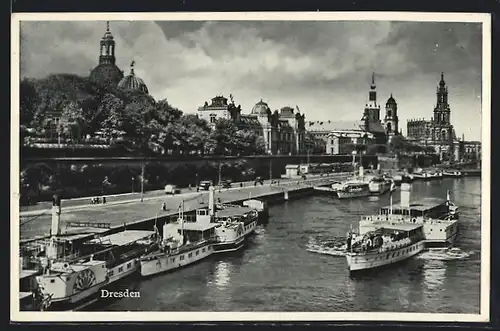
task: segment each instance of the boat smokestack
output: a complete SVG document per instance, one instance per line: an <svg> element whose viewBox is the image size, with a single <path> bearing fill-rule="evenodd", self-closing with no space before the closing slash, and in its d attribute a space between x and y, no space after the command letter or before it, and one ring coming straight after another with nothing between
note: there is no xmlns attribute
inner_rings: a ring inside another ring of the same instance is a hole
<svg viewBox="0 0 500 331"><path fill-rule="evenodd" d="M51 231L51 235L54 236L60 235L60 224L61 204L61 199L59 195L55 194L52 201L53 202L52 209L52 220Z"/></svg>
<svg viewBox="0 0 500 331"><path fill-rule="evenodd" d="M209 189L209 197L208 201L209 205L209 212L210 216L214 216L215 214L215 197L214 199L215 188L212 186L210 186Z"/></svg>
<svg viewBox="0 0 500 331"><path fill-rule="evenodd" d="M363 177L364 175L364 170L363 166L360 166L359 169L359 177Z"/></svg>
<svg viewBox="0 0 500 331"><path fill-rule="evenodd" d="M166 240L168 237L168 224L166 221L163 225L162 232L163 240Z"/></svg>
<svg viewBox="0 0 500 331"><path fill-rule="evenodd" d="M410 206L411 189L411 185L408 183L402 183L401 186L401 193L400 204L402 208L409 208Z"/></svg>

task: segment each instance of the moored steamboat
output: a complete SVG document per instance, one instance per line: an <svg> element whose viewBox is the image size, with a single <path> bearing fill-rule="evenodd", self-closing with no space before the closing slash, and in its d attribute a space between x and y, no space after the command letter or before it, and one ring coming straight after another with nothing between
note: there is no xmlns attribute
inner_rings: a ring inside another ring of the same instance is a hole
<svg viewBox="0 0 500 331"><path fill-rule="evenodd" d="M60 221L60 199L55 197L54 202L52 220L51 237L44 250L39 257L41 261L41 274L35 277L37 286L37 304L33 308L37 310L78 310L96 301L100 290L109 287L138 270L139 266L137 259L152 246L151 236L155 235L153 231L126 231L102 237L96 234L61 234L59 225Z"/></svg>

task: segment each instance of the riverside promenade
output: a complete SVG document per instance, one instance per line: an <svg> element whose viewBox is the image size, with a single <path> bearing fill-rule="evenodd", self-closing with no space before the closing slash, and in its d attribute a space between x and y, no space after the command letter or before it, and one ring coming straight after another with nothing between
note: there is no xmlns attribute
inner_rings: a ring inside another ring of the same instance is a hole
<svg viewBox="0 0 500 331"><path fill-rule="evenodd" d="M177 214L180 205L184 200L184 211L189 212L208 205L208 191L197 192L194 188L192 192L185 192L173 196L165 195L163 191L153 191L143 196L143 201L136 195L129 196L123 195L108 199L108 203L94 205L88 204L90 197L85 200L79 199L62 201L61 223L63 232L76 229L65 226L70 222L109 223L109 229L91 229L96 232L116 232L126 228L136 227L142 225L148 227L153 225L155 220ZM278 184L267 181L263 185L251 183L246 183L241 188L238 182L232 188L219 190L216 186L215 196L216 200L225 203L236 203L251 198L257 198L281 201L288 195L291 199L301 193L313 192L313 186L325 185L335 180L339 180L348 177L351 173L338 173L322 176L309 176L306 180L300 179L281 179ZM48 235L51 227L51 204L45 209L25 210L20 212L20 240L24 241L30 239L43 237ZM161 209L163 202L168 206L166 212Z"/></svg>

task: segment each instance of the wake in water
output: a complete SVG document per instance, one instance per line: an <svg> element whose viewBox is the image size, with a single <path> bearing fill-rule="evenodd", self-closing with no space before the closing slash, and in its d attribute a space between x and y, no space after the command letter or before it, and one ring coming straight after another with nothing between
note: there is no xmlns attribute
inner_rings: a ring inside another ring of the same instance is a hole
<svg viewBox="0 0 500 331"><path fill-rule="evenodd" d="M345 256L346 249L345 238L339 237L331 239L327 239L323 240L316 238L310 237L308 242L306 246L306 250L310 252L315 253L336 256Z"/></svg>
<svg viewBox="0 0 500 331"><path fill-rule="evenodd" d="M345 256L346 250L345 238L339 237L331 239L323 239L312 237L310 237L305 249L310 252L315 253L336 256L340 257ZM457 247L450 247L452 248L432 249L423 252L416 256L417 259L446 261L457 260L462 260L466 259L475 253L475 251L464 251Z"/></svg>
<svg viewBox="0 0 500 331"><path fill-rule="evenodd" d="M425 251L415 257L420 259L429 260L451 261L452 260L462 260L466 259L475 253L475 251L470 251L468 252L464 251L457 247L453 247L449 248L437 249L432 249Z"/></svg>

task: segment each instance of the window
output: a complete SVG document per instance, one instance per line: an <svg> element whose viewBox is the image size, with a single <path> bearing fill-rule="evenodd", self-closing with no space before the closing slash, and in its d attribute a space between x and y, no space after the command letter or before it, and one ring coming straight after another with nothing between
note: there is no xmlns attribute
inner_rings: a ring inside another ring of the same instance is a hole
<svg viewBox="0 0 500 331"><path fill-rule="evenodd" d="M112 269L109 273L109 275L111 278L114 274L114 272Z"/></svg>
<svg viewBox="0 0 500 331"><path fill-rule="evenodd" d="M200 255L199 254L199 250L196 251L196 256Z"/></svg>
<svg viewBox="0 0 500 331"><path fill-rule="evenodd" d="M123 267L119 267L118 272L123 272Z"/></svg>
<svg viewBox="0 0 500 331"><path fill-rule="evenodd" d="M175 257L173 258L171 258L171 263L174 263L175 261Z"/></svg>
<svg viewBox="0 0 500 331"><path fill-rule="evenodd" d="M51 279L50 282L53 283L55 282L55 279Z"/></svg>
<svg viewBox="0 0 500 331"><path fill-rule="evenodd" d="M216 121L216 116L215 114L211 114L210 117L210 123L215 123Z"/></svg>
<svg viewBox="0 0 500 331"><path fill-rule="evenodd" d="M130 269L131 267L131 263L128 263L127 265L127 269Z"/></svg>
<svg viewBox="0 0 500 331"><path fill-rule="evenodd" d="M178 258L181 260L184 260L184 255L182 255Z"/></svg>
<svg viewBox="0 0 500 331"><path fill-rule="evenodd" d="M206 249L204 248L202 248L202 252L205 252Z"/></svg>
<svg viewBox="0 0 500 331"><path fill-rule="evenodd" d="M188 256L188 258L192 257L192 253L189 253Z"/></svg>

